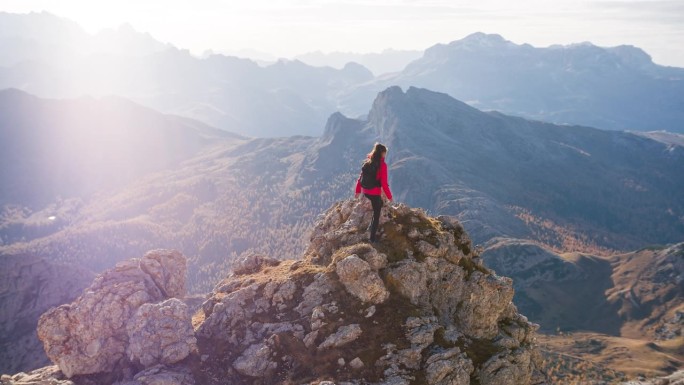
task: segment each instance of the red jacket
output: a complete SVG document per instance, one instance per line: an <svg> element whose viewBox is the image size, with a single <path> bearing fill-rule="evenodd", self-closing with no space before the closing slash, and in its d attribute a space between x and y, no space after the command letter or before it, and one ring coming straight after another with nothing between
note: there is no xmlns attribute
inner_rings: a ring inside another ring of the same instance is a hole
<svg viewBox="0 0 684 385"><path fill-rule="evenodd" d="M381 188L384 190L386 197L390 200L392 200L392 194L389 187L387 179L387 166L383 158L380 162L380 167L377 174L377 179L379 179L382 187L377 187L372 189L365 189L361 187L361 174L357 180L355 191L356 194L362 193L370 195L381 195Z"/></svg>

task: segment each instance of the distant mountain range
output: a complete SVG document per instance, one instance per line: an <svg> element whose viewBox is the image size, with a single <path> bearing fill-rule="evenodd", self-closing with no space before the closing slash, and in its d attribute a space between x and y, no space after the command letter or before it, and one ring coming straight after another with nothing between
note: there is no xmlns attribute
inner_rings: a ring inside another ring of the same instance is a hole
<svg viewBox="0 0 684 385"><path fill-rule="evenodd" d="M385 74L399 72L405 69L407 65L423 56L423 51L413 50L398 50L388 49L378 53L373 53L361 54L345 52L339 52L323 53L319 51L309 53L296 56L296 59L313 66L330 66L336 68L343 68L347 63L352 62L359 63L374 73L377 77Z"/></svg>
<svg viewBox="0 0 684 385"><path fill-rule="evenodd" d="M475 33L461 40L436 45L426 50L422 58L411 63L400 73L377 79L350 92L340 104L346 107L342 111L354 115L362 112L379 91L394 85L405 87L414 86L446 93L479 109L500 111L509 114L562 124L579 124L607 129L643 131L662 130L684 133L684 69L657 65L653 63L650 56L640 49L632 46L604 48L588 43L537 48L527 44L517 45L496 34Z"/></svg>
<svg viewBox="0 0 684 385"><path fill-rule="evenodd" d="M136 32L128 25L116 31L105 31L94 37L84 33L72 22L47 14L17 15L2 13L0 17L2 47L0 63L0 88L17 88L43 97L58 98L76 98L84 95L99 96L118 95L164 112L197 119L222 129L251 136L319 135L327 117L336 110L336 95L350 86L373 79L372 73L360 65L351 63L340 70L308 66L298 61L281 61L263 68L251 60L215 55L200 59L183 50L157 42L153 44L149 35ZM32 48L38 44L45 44L44 49Z"/></svg>
<svg viewBox="0 0 684 385"><path fill-rule="evenodd" d="M39 62L51 65L59 65L87 55L109 55L142 56L160 52L173 47L169 44L164 44L156 40L148 34L135 31L130 25L125 24L117 29L106 29L94 35L87 33L76 23L68 19L58 17L47 12L23 14L16 14L0 12L0 66L9 67L27 62Z"/></svg>
<svg viewBox="0 0 684 385"><path fill-rule="evenodd" d="M83 96L119 95L163 112L197 119L215 127L253 137L281 137L295 135L319 136L328 116L337 111L351 117L365 116L377 93L391 86L425 88L446 93L482 110L496 110L507 114L562 124L578 124L607 129L641 131L663 130L684 133L684 69L656 65L646 53L632 46L604 48L587 43L543 48L514 44L497 35L475 33L463 39L429 47L420 58L418 52L390 51L375 55L311 54L292 61L283 60L262 66L250 60L211 54L199 58L125 26L93 36L86 34L74 23L48 14L19 15L0 13L0 89L14 87L42 97L71 98ZM381 74L390 62L394 65L392 74ZM338 68L309 66L303 62L319 65L326 63ZM365 65L351 62L343 65L345 60L354 60Z"/></svg>

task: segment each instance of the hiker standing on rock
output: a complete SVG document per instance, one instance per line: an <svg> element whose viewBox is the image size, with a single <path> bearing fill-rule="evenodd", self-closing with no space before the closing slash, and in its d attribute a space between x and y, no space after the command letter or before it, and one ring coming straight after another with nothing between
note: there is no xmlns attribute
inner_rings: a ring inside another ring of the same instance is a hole
<svg viewBox="0 0 684 385"><path fill-rule="evenodd" d="M379 222L380 214L383 203L382 194L384 193L387 199L392 202L392 195L387 180L387 166L384 160L387 153L387 147L379 143L375 143L372 151L363 164L361 174L357 181L355 191L355 198L358 198L362 192L371 202L373 210L373 217L370 228L370 243L376 242L376 233Z"/></svg>

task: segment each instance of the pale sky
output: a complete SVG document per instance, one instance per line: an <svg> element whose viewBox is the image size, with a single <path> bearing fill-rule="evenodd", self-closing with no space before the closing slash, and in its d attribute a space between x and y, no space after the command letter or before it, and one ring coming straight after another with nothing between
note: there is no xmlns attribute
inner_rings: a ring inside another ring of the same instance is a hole
<svg viewBox="0 0 684 385"><path fill-rule="evenodd" d="M437 43L445 43L462 38L473 32L497 33L518 44L527 43L539 47L588 41L600 46L627 44L638 46L651 55L656 63L684 67L684 0L481 0L475 1L447 0L194 0L0 0L0 11L20 13L45 11L74 20L91 33L129 23L138 31L148 32L157 39L200 54L207 49L224 52L248 49L266 52L278 57L290 57L312 51L379 52L386 48L423 50Z"/></svg>

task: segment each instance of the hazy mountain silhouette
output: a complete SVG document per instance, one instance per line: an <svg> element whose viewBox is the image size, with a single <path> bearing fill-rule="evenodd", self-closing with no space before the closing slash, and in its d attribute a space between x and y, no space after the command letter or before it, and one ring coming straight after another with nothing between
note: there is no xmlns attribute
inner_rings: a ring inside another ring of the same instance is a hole
<svg viewBox="0 0 684 385"><path fill-rule="evenodd" d="M17 90L0 91L0 162L3 166L0 170L0 204L18 204L34 208L40 208L54 201L56 197L81 197L103 189L120 188L141 176L173 166L196 154L206 146L238 136L186 119L162 114L120 98L111 97L100 99L87 98L65 101L41 99Z"/></svg>
<svg viewBox="0 0 684 385"><path fill-rule="evenodd" d="M404 70L397 73L376 77L364 66L350 62L340 69L309 66L300 61L280 61L263 67L250 60L211 54L198 58L185 51L157 41L147 34L137 32L127 25L92 36L85 33L73 22L44 13L24 15L0 14L0 88L18 88L42 97L73 98L83 96L119 95L164 112L197 119L216 127L250 136L270 137L296 135L318 135L328 116L337 110L353 117L364 115L378 92L394 85L426 88L446 93L477 108L563 124L578 124L610 129L645 131L664 130L683 133L684 110L684 69L656 65L644 51L630 46L603 48L588 43L541 48L511 43L500 36L477 33L446 45L438 44L426 50L422 57L405 66L404 51L388 51L382 54L356 57L356 61L374 67L397 55L403 58L392 61ZM346 62L352 57L307 55L304 59L317 63L339 60Z"/></svg>
<svg viewBox="0 0 684 385"><path fill-rule="evenodd" d="M399 50L387 49L378 53L367 53L363 54L346 52L338 52L324 53L320 51L312 52L296 56L295 59L299 60L313 66L330 66L336 68L341 68L348 63L353 62L359 63L370 70L377 76L401 71L411 62L419 58L423 55L423 51L411 50Z"/></svg>
<svg viewBox="0 0 684 385"><path fill-rule="evenodd" d="M372 74L362 66L350 63L341 70L312 67L297 61L280 61L267 67L261 67L250 60L216 55L203 59L194 58L189 52L173 49L145 56L91 55L65 68L34 62L0 69L0 88L16 87L36 95L58 98L71 98L83 95L120 95L163 112L197 119L222 129L251 136L286 136L298 134L320 135L320 130L328 116L336 110L336 95L351 86L372 79Z"/></svg>
<svg viewBox="0 0 684 385"><path fill-rule="evenodd" d="M586 125L608 129L649 131L653 130L684 131L684 69L661 66L653 63L649 55L640 49L632 46L604 48L587 43L539 48L527 44L517 45L499 36L476 33L461 40L436 45L426 50L422 58L411 63L400 73L382 78L351 91L342 102L343 112L355 115L363 111L378 92L392 85L420 87L446 93L479 109L500 111L509 114L558 123Z"/></svg>
<svg viewBox="0 0 684 385"><path fill-rule="evenodd" d="M59 98L75 98L84 95L99 96L118 95L164 112L197 119L225 130L253 136L286 136L298 134L318 135L328 116L337 110L337 95L352 86L373 79L373 74L361 65L350 63L339 70L328 67L315 68L298 61L282 60L263 68L250 60L212 54L200 59L183 50L156 41L150 35L137 32L129 24L90 36L73 22L46 13L18 15L0 12L0 88L17 88L42 97Z"/></svg>
<svg viewBox="0 0 684 385"><path fill-rule="evenodd" d="M52 66L61 67L72 65L76 61L87 55L99 54L132 56L147 55L165 50L171 47L156 40L148 34L139 32L126 23L117 29L106 29L94 35L87 33L77 23L65 18L61 18L47 12L23 14L16 14L0 12L0 66L12 66L27 62L37 62Z"/></svg>

